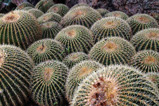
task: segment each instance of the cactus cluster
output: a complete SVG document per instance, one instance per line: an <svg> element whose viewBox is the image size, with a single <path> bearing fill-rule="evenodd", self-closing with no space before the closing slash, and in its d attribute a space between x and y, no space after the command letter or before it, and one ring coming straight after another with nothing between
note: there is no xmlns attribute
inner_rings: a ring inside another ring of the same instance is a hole
<svg viewBox="0 0 159 106"><path fill-rule="evenodd" d="M17 10L10 12L7 14L6 14L1 18L0 19L0 44L11 44L23 48L21 49L26 49L30 44L39 39L42 37L42 30L39 24L35 18L27 12L25 11L20 10Z"/></svg>
<svg viewBox="0 0 159 106"><path fill-rule="evenodd" d="M102 8L97 8L99 9L95 9L102 15L100 16L106 16L104 15L110 12L106 9Z"/></svg>
<svg viewBox="0 0 159 106"><path fill-rule="evenodd" d="M62 28L62 27L59 23L52 21L47 22L43 23L41 27L42 27L43 33L42 38L54 38L57 34Z"/></svg>
<svg viewBox="0 0 159 106"><path fill-rule="evenodd" d="M97 62L90 60L86 61L83 61L75 65L69 72L66 83L66 98L69 100L67 101L71 101L73 99L73 95L75 91L76 91L78 86L82 80L92 73L92 72L96 71L101 68L103 68L105 67Z"/></svg>
<svg viewBox="0 0 159 106"><path fill-rule="evenodd" d="M142 29L153 28L157 28L158 27L158 23L157 22L152 16L145 14L138 14L134 15L128 18L127 21L130 26L132 29L133 35L137 33L139 31L144 30Z"/></svg>
<svg viewBox="0 0 159 106"><path fill-rule="evenodd" d="M37 18L43 15L44 13L41 11L37 9L34 8L27 11Z"/></svg>
<svg viewBox="0 0 159 106"><path fill-rule="evenodd" d="M118 37L108 37L104 39L103 39L95 44L91 49L89 53L90 58L99 62L105 65L116 64L126 64L130 61L131 57L135 55L136 52L134 47L129 42L122 38Z"/></svg>
<svg viewBox="0 0 159 106"><path fill-rule="evenodd" d="M110 12L106 14L105 13L105 17L116 17L120 18L124 20L127 20L128 19L128 15L123 12L119 11L112 11L114 12Z"/></svg>
<svg viewBox="0 0 159 106"><path fill-rule="evenodd" d="M37 19L40 24L44 23L45 22L51 21L55 21L59 23L60 22L62 17L58 14L53 12L48 12L50 13L46 13L41 16Z"/></svg>
<svg viewBox="0 0 159 106"><path fill-rule="evenodd" d="M25 8L26 7L32 7L33 9L34 5L33 5L28 2L23 2L23 3L18 6L17 6L16 10L21 10Z"/></svg>
<svg viewBox="0 0 159 106"><path fill-rule="evenodd" d="M61 44L57 41L50 39L43 39L38 41L37 41L32 44L27 50L27 52L29 55L33 60L35 64L40 64L38 63L42 62L49 60L53 60L51 59L62 61L62 60L65 56L65 50Z"/></svg>
<svg viewBox="0 0 159 106"><path fill-rule="evenodd" d="M69 10L71 11L68 11L66 15L62 18L61 23L64 27L71 25L76 25L74 24L82 25L89 28L98 20L100 20L102 17L96 10L90 7L85 6L81 6L76 8Z"/></svg>
<svg viewBox="0 0 159 106"><path fill-rule="evenodd" d="M34 68L33 71L31 83L32 96L33 100L41 106L64 106L64 96L65 88L64 88L68 71L68 69L63 63L56 61L48 61L41 63Z"/></svg>
<svg viewBox="0 0 159 106"><path fill-rule="evenodd" d="M136 51L147 50L153 50L159 52L159 29L157 28L148 28L150 29L145 29L141 31L140 31L133 36L130 42L131 42L136 49Z"/></svg>
<svg viewBox="0 0 159 106"><path fill-rule="evenodd" d="M30 96L30 89L29 91L30 85L30 80L32 69L34 64L33 62L27 54L19 48L14 46L6 45L1 45L0 48L0 101L2 105L0 106L23 106L26 102L27 101L29 96Z"/></svg>
<svg viewBox="0 0 159 106"><path fill-rule="evenodd" d="M54 2L51 0L41 0L35 5L35 9L36 8L44 12L44 13L47 12L47 11L50 7L54 5Z"/></svg>
<svg viewBox="0 0 159 106"><path fill-rule="evenodd" d="M118 66L109 66L105 68L98 70L98 71L91 74L86 78L82 81L74 95L74 97L71 106L158 106L159 102L159 97L158 92L154 84L145 78L144 78L143 74L142 74L135 69L127 66L120 66L116 65Z"/></svg>
<svg viewBox="0 0 159 106"><path fill-rule="evenodd" d="M136 54L131 58L130 65L131 65L139 69L143 72L145 73L152 72L159 72L159 53L151 50L145 50L141 51L136 53L138 54Z"/></svg>
<svg viewBox="0 0 159 106"><path fill-rule="evenodd" d="M74 52L76 53L72 53L68 55L63 59L63 63L69 67L70 68L71 68L76 64L82 61L87 60L89 59L88 55L82 52Z"/></svg>
<svg viewBox="0 0 159 106"><path fill-rule="evenodd" d="M95 24L91 27L91 31L93 32L95 42L100 41L102 38L114 36L125 38L125 39L130 40L131 36L132 36L132 32L130 27L127 22L119 18L111 17L107 17L105 18L104 18L94 23Z"/></svg>
<svg viewBox="0 0 159 106"><path fill-rule="evenodd" d="M75 52L83 52L88 53L88 52L93 45L94 44L93 40L93 36L90 30L83 26L79 25L73 25L69 26L63 29L56 35L55 40L56 40L62 43L63 45L66 49L67 54L69 54Z"/></svg>
<svg viewBox="0 0 159 106"><path fill-rule="evenodd" d="M56 4L52 6L52 8L51 6L47 12L53 12L58 14L62 16L63 16L69 11L69 7L63 4Z"/></svg>

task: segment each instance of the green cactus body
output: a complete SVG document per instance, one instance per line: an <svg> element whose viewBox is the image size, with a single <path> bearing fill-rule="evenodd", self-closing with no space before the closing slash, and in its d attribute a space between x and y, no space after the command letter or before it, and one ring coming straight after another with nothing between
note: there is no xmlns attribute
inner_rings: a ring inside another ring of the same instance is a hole
<svg viewBox="0 0 159 106"><path fill-rule="evenodd" d="M43 33L42 38L54 38L57 34L62 28L62 27L59 23L52 21L47 22L42 24Z"/></svg>
<svg viewBox="0 0 159 106"><path fill-rule="evenodd" d="M33 5L28 2L23 2L23 3L19 5L16 9L17 10L21 10L25 8L26 7L30 7L34 8L34 5Z"/></svg>
<svg viewBox="0 0 159 106"><path fill-rule="evenodd" d="M136 53L138 54L136 54L131 58L130 65L134 66L135 67L140 69L143 73L152 72L159 72L159 53L151 50L145 50L141 51Z"/></svg>
<svg viewBox="0 0 159 106"><path fill-rule="evenodd" d="M0 103L3 105L0 105L1 106L23 106L26 102L27 101L29 96L30 96L30 89L29 91L30 85L30 79L32 71L31 71L33 67L34 64L30 57L23 51L19 48L14 46L5 45L1 45L0 48Z"/></svg>
<svg viewBox="0 0 159 106"><path fill-rule="evenodd" d="M69 7L63 4L56 4L52 6L52 8L51 6L47 12L53 12L58 14L62 16L63 16L69 11Z"/></svg>
<svg viewBox="0 0 159 106"><path fill-rule="evenodd" d="M140 31L133 36L130 42L131 42L136 49L136 51L147 50L153 50L159 52L159 29L157 28L150 28L148 29L147 29Z"/></svg>
<svg viewBox="0 0 159 106"><path fill-rule="evenodd" d="M43 12L37 9L34 9L34 8L27 11L30 13L37 18L38 18L44 14Z"/></svg>
<svg viewBox="0 0 159 106"><path fill-rule="evenodd" d="M39 39L42 37L42 30L39 24L34 17L27 12L25 11L20 10L16 10L11 12L10 12L2 17L1 19L0 17L0 44L11 44L23 48L21 49L26 49L30 44Z"/></svg>
<svg viewBox="0 0 159 106"><path fill-rule="evenodd" d="M82 25L88 28L90 28L96 21L101 19L102 17L96 10L90 7L83 6L79 6L81 7L78 7L74 9L72 9L68 12L67 13L63 18L62 17L61 24L65 27L71 25L76 25L74 24L78 25Z"/></svg>
<svg viewBox="0 0 159 106"><path fill-rule="evenodd" d="M35 9L33 7L26 7L21 10L23 10L28 11L26 10Z"/></svg>
<svg viewBox="0 0 159 106"><path fill-rule="evenodd" d="M65 50L61 44L62 43L60 43L57 41L50 39L43 39L38 41L37 41L32 44L27 50L27 52L29 55L33 60L36 65L40 63L41 62L42 62L49 60L53 60L51 59L62 61L62 60L65 56Z"/></svg>
<svg viewBox="0 0 159 106"><path fill-rule="evenodd" d="M63 63L56 61L49 61L41 63L38 65L33 69L31 89L32 91L32 96L33 100L41 106L64 106L64 100L65 84L68 71L68 69Z"/></svg>
<svg viewBox="0 0 159 106"><path fill-rule="evenodd" d="M89 53L90 58L103 64L107 66L107 65L114 64L126 64L130 61L131 57L135 55L136 52L134 47L127 41L119 37L110 37L103 39L95 44L91 49Z"/></svg>
<svg viewBox="0 0 159 106"><path fill-rule="evenodd" d="M4 16L4 14L0 13L0 18Z"/></svg>
<svg viewBox="0 0 159 106"><path fill-rule="evenodd" d="M73 95L75 91L76 91L78 86L83 79L84 79L93 72L101 68L103 68L105 67L97 62L90 60L86 61L83 61L75 65L69 72L66 83L66 88L65 86L66 90L66 97L70 103L73 98Z"/></svg>
<svg viewBox="0 0 159 106"><path fill-rule="evenodd" d="M108 13L110 12L106 9L102 8L98 8L97 10L101 15L102 16L103 16Z"/></svg>
<svg viewBox="0 0 159 106"><path fill-rule="evenodd" d="M77 53L72 53L68 55L63 59L63 63L69 67L70 68L71 68L76 64L82 61L87 60L89 59L88 55L82 52L75 52Z"/></svg>
<svg viewBox="0 0 159 106"><path fill-rule="evenodd" d="M114 12L110 12L106 14L105 13L105 17L116 17L120 18L124 20L127 20L128 19L128 15L123 12L119 11L112 11Z"/></svg>
<svg viewBox="0 0 159 106"><path fill-rule="evenodd" d="M158 106L159 104L159 93L155 87L155 85L144 77L143 75L134 68L126 66L120 66L112 65L114 66L109 66L105 68L98 70L98 71L91 74L81 82L77 90L74 95L71 106Z"/></svg>
<svg viewBox="0 0 159 106"><path fill-rule="evenodd" d="M73 25L69 26L63 29L56 35L55 40L56 40L62 43L63 45L66 49L67 54L69 54L75 52L83 52L88 53L88 52L93 45L94 44L93 40L93 36L90 30L83 26L79 25Z"/></svg>
<svg viewBox="0 0 159 106"><path fill-rule="evenodd" d="M119 18L113 17L106 17L108 18L104 18L94 23L95 24L91 27L91 31L93 32L95 42L97 42L106 37L113 37L115 36L124 38L128 40L130 40L131 36L132 36L132 32L130 27L127 22Z"/></svg>
<svg viewBox="0 0 159 106"><path fill-rule="evenodd" d="M46 13L41 16L37 19L40 24L50 21L54 21L59 23L60 22L62 17L58 14L53 12L48 12L50 13Z"/></svg>
<svg viewBox="0 0 159 106"><path fill-rule="evenodd" d="M149 72L151 73L147 73L145 76L151 81L155 84L159 92L159 73L153 72Z"/></svg>
<svg viewBox="0 0 159 106"><path fill-rule="evenodd" d="M83 6L90 7L88 4L84 3L77 3L79 4L75 4L72 8L71 6L71 9L74 9L78 7Z"/></svg>
<svg viewBox="0 0 159 106"><path fill-rule="evenodd" d="M51 0L41 0L35 5L35 9L36 8L40 10L45 13L50 7L54 5L54 2Z"/></svg>
<svg viewBox="0 0 159 106"><path fill-rule="evenodd" d="M133 16L132 16L127 19L127 21L131 28L133 33L133 35L137 33L135 32L137 32L144 29L151 28L157 28L158 27L158 23L157 22L154 18L149 15L145 14L137 14Z"/></svg>

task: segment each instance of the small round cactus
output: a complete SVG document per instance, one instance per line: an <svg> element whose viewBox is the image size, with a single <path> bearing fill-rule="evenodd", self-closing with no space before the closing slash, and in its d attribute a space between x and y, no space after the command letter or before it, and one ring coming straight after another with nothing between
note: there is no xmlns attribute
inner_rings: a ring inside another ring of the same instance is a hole
<svg viewBox="0 0 159 106"><path fill-rule="evenodd" d="M29 55L33 60L35 64L40 64L38 63L46 61L49 60L53 60L51 59L62 61L62 60L65 56L65 50L61 44L62 43L60 43L57 41L50 39L43 39L38 41L37 41L32 44L27 50L27 52Z"/></svg>
<svg viewBox="0 0 159 106"><path fill-rule="evenodd" d="M51 6L47 12L53 12L58 14L62 16L63 16L69 11L69 7L63 4L56 4L52 6L52 8Z"/></svg>
<svg viewBox="0 0 159 106"><path fill-rule="evenodd" d="M77 53L72 53L68 55L63 59L63 63L69 67L70 68L71 68L76 64L82 61L87 60L89 59L88 55L82 52L75 52Z"/></svg>
<svg viewBox="0 0 159 106"><path fill-rule="evenodd" d="M82 25L86 27L90 28L94 23L95 22L103 17L94 9L90 7L83 6L79 6L81 7L78 7L74 9L72 9L68 12L67 13L63 18L62 17L61 24L65 27L71 25L76 25L74 24Z"/></svg>
<svg viewBox="0 0 159 106"><path fill-rule="evenodd" d="M79 25L73 25L69 26L63 29L56 35L55 40L56 40L62 43L63 45L66 49L67 54L69 54L75 52L83 52L88 53L88 52L93 45L94 44L93 40L93 36L90 30L83 26Z"/></svg>
<svg viewBox="0 0 159 106"><path fill-rule="evenodd" d="M21 49L26 49L30 44L39 39L42 37L42 30L39 24L35 18L27 12L25 11L20 10L16 10L11 12L10 12L2 17L1 19L0 17L0 44L11 44L23 48Z"/></svg>
<svg viewBox="0 0 159 106"><path fill-rule="evenodd" d="M50 7L54 5L54 2L51 0L41 0L35 5L35 9L36 8L44 12L44 13L47 12L47 11Z"/></svg>
<svg viewBox="0 0 159 106"><path fill-rule="evenodd" d="M98 71L91 74L86 78L82 81L74 95L71 106L158 106L159 102L159 93L152 82L147 79L137 70L131 67L125 66L118 66L114 65L98 70Z"/></svg>
<svg viewBox="0 0 159 106"><path fill-rule="evenodd" d="M106 17L108 18L104 18L94 23L95 24L91 27L91 31L93 32L95 42L99 41L103 38L107 37L111 37L115 36L124 38L128 40L130 40L131 36L132 36L132 32L130 27L127 22L119 18L111 17Z"/></svg>
<svg viewBox="0 0 159 106"><path fill-rule="evenodd" d="M40 24L44 23L45 22L51 21L60 22L62 17L58 14L53 12L48 12L50 13L46 13L41 16L37 19Z"/></svg>
<svg viewBox="0 0 159 106"><path fill-rule="evenodd" d="M98 8L97 10L101 15L102 16L103 16L108 13L110 12L106 9L102 8Z"/></svg>
<svg viewBox="0 0 159 106"><path fill-rule="evenodd" d="M31 9L35 9L32 7L26 7L21 10L23 10L27 11Z"/></svg>
<svg viewBox="0 0 159 106"><path fill-rule="evenodd" d="M118 37L110 37L103 39L95 44L91 49L89 53L90 58L99 62L105 65L116 64L126 64L130 61L131 57L135 55L136 52L134 47L129 42L122 38Z"/></svg>
<svg viewBox="0 0 159 106"><path fill-rule="evenodd" d="M158 73L154 72L149 72L151 73L147 73L145 76L151 81L155 84L159 92L159 73L157 72Z"/></svg>
<svg viewBox="0 0 159 106"><path fill-rule="evenodd" d="M23 3L19 5L16 9L17 10L21 10L25 8L26 7L30 7L34 8L34 5L33 5L28 2L23 2Z"/></svg>
<svg viewBox="0 0 159 106"><path fill-rule="evenodd" d="M1 45L0 48L0 101L2 105L0 105L1 106L22 106L27 102L28 98L30 95L30 79L32 71L34 64L30 57L23 51L19 48L14 46L5 45Z"/></svg>
<svg viewBox="0 0 159 106"><path fill-rule="evenodd" d="M157 28L158 27L158 23L157 22L154 18L149 15L145 14L137 14L135 15L134 15L128 18L127 21L131 28L133 33L133 35L137 33L135 32L137 32L144 29L151 28Z"/></svg>
<svg viewBox="0 0 159 106"><path fill-rule="evenodd" d="M157 28L151 28L147 29L140 31L134 35L130 41L136 49L136 51L145 50L153 50L159 52L159 29Z"/></svg>
<svg viewBox="0 0 159 106"><path fill-rule="evenodd" d="M131 58L130 65L134 66L134 67L138 68L143 72L145 73L150 72L159 72L159 53L151 50L144 50L142 51L136 53L138 54L136 54Z"/></svg>
<svg viewBox="0 0 159 106"><path fill-rule="evenodd" d="M83 79L84 79L93 72L96 71L101 68L103 68L105 67L97 62L90 60L86 61L83 61L75 65L69 72L66 83L66 88L65 86L66 90L66 99L67 97L68 101L71 101L73 98L74 91L76 91L78 86Z"/></svg>
<svg viewBox="0 0 159 106"><path fill-rule="evenodd" d="M123 12L119 11L112 11L114 12L110 12L106 14L105 13L105 17L116 17L120 18L124 20L127 20L128 19L128 15Z"/></svg>
<svg viewBox="0 0 159 106"><path fill-rule="evenodd" d="M42 63L41 63L34 68L33 70L31 87L32 93L32 99L41 106L64 106L64 100L65 84L68 71L68 69L63 63L56 61L47 61Z"/></svg>
<svg viewBox="0 0 159 106"><path fill-rule="evenodd" d="M57 34L62 28L62 27L59 23L52 21L48 21L50 22L46 22L41 25L42 27L43 33L42 38L54 38Z"/></svg>
<svg viewBox="0 0 159 106"><path fill-rule="evenodd" d="M41 11L37 9L34 9L34 8L27 11L37 18L43 15L44 13Z"/></svg>

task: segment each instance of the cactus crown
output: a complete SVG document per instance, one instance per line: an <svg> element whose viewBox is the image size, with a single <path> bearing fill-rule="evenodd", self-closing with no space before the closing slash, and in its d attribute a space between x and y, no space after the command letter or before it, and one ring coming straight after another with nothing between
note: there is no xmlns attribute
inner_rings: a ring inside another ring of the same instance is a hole
<svg viewBox="0 0 159 106"><path fill-rule="evenodd" d="M150 39L154 39L155 41L155 39L159 40L159 33L155 32L148 32L150 33L146 33L146 36Z"/></svg>
<svg viewBox="0 0 159 106"><path fill-rule="evenodd" d="M118 46L116 46L118 45L114 43L116 42L108 41L110 42L106 42L104 46L103 45L102 50L104 50L108 52L112 52L116 50Z"/></svg>
<svg viewBox="0 0 159 106"><path fill-rule="evenodd" d="M142 61L146 64L154 64L156 61L155 57L151 56L149 56L145 57L146 58Z"/></svg>
<svg viewBox="0 0 159 106"><path fill-rule="evenodd" d="M1 49L0 51L0 68L2 66L5 60L5 54Z"/></svg>
<svg viewBox="0 0 159 106"><path fill-rule="evenodd" d="M42 25L47 28L51 28L54 24L54 22L45 22L47 23L43 23Z"/></svg>
<svg viewBox="0 0 159 106"><path fill-rule="evenodd" d="M2 17L2 20L7 23L17 22L19 20L20 16L17 12L18 11L13 11L7 14Z"/></svg>
<svg viewBox="0 0 159 106"><path fill-rule="evenodd" d="M37 52L42 53L44 53L46 51L47 45L46 47L44 43L43 43L37 47Z"/></svg>
<svg viewBox="0 0 159 106"><path fill-rule="evenodd" d="M104 25L105 28L114 28L120 23L113 20L108 20Z"/></svg>
<svg viewBox="0 0 159 106"><path fill-rule="evenodd" d="M139 16L141 17L135 17L135 19L139 22L144 24L145 22L145 24L151 21L150 20L149 18L144 16Z"/></svg>
<svg viewBox="0 0 159 106"><path fill-rule="evenodd" d="M76 31L72 29L68 31L67 30L66 35L72 38L74 38L76 35Z"/></svg>

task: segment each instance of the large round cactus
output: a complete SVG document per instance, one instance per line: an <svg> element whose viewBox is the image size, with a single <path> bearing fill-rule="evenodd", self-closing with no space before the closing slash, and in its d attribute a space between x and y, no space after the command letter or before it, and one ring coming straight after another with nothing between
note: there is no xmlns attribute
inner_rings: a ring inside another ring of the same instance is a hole
<svg viewBox="0 0 159 106"><path fill-rule="evenodd" d="M41 0L35 5L35 9L36 8L44 12L45 13L50 7L54 5L54 4L53 0Z"/></svg>
<svg viewBox="0 0 159 106"><path fill-rule="evenodd" d="M74 52L76 53L72 53L68 55L63 59L63 63L69 67L70 68L71 68L76 64L82 61L87 60L89 59L88 55L82 52Z"/></svg>
<svg viewBox="0 0 159 106"><path fill-rule="evenodd" d="M40 26L34 17L27 12L25 11L20 10L16 10L11 12L10 12L2 17L1 19L0 17L0 44L12 44L20 47L24 49L26 49L30 44L39 39L42 37L42 30Z"/></svg>
<svg viewBox="0 0 159 106"><path fill-rule="evenodd" d="M39 104L41 106L64 106L64 100L65 84L68 71L68 69L63 63L56 61L49 61L41 63L38 65L33 69L31 89L32 91L32 96L33 100Z"/></svg>
<svg viewBox="0 0 159 106"><path fill-rule="evenodd" d="M41 11L37 9L34 9L34 8L27 11L37 18L43 15L44 13Z"/></svg>
<svg viewBox="0 0 159 106"><path fill-rule="evenodd" d="M116 64L126 64L130 61L131 57L135 55L136 52L134 47L127 41L119 37L109 37L104 39L103 39L95 44L91 49L89 53L90 58L99 62L105 65Z"/></svg>
<svg viewBox="0 0 159 106"><path fill-rule="evenodd" d="M94 44L93 40L93 36L90 30L83 26L79 25L73 25L69 26L63 29L56 35L55 39L62 43L67 50L67 52L68 54L74 52L83 52L88 53L88 52L93 45Z"/></svg>
<svg viewBox="0 0 159 106"><path fill-rule="evenodd" d="M25 8L26 7L32 7L33 9L34 5L33 5L28 2L24 2L18 6L17 7L16 9L19 10L21 10Z"/></svg>
<svg viewBox="0 0 159 106"><path fill-rule="evenodd" d="M100 16L104 16L106 14L110 12L106 9L102 8L97 8L99 9L95 9L102 15Z"/></svg>
<svg viewBox="0 0 159 106"><path fill-rule="evenodd" d="M62 26L56 22L52 21L48 21L50 22L46 22L42 24L42 28L43 32L42 38L54 38L57 34L62 28Z"/></svg>
<svg viewBox="0 0 159 106"><path fill-rule="evenodd" d="M128 23L132 29L133 35L137 32L144 29L151 28L157 28L158 27L158 23L157 22L154 18L149 15L145 14L136 14L136 15L129 17L127 20Z"/></svg>
<svg viewBox="0 0 159 106"><path fill-rule="evenodd" d="M134 66L134 67L138 68L143 72L145 73L150 72L159 72L159 53L151 50L143 50L145 51L141 51L136 54L131 58L130 65Z"/></svg>
<svg viewBox="0 0 159 106"><path fill-rule="evenodd" d="M151 50L158 51L159 53L159 29L157 28L151 28L147 29L140 31L133 36L130 42L133 44L136 49L136 51L145 50Z"/></svg>
<svg viewBox="0 0 159 106"><path fill-rule="evenodd" d="M76 91L78 86L82 80L92 73L92 72L96 71L101 68L103 68L105 67L97 62L90 60L88 61L83 61L75 65L69 72L66 83L66 99L67 97L68 101L71 101L73 99L73 95L75 91Z"/></svg>
<svg viewBox="0 0 159 106"><path fill-rule="evenodd" d="M45 61L55 59L53 60L58 60L62 61L62 60L65 56L65 50L61 44L62 43L60 43L57 41L50 39L44 39L37 41L32 44L27 50L27 52L29 55L33 60L35 64L40 64L38 63L43 62Z"/></svg>
<svg viewBox="0 0 159 106"><path fill-rule="evenodd" d="M95 23L91 28L92 33L93 31L94 37L95 42L96 42L102 39L103 38L107 37L116 36L124 38L128 40L130 40L130 39L132 35L131 29L127 22L119 18L111 17L106 17L108 18L104 18L96 22Z"/></svg>
<svg viewBox="0 0 159 106"><path fill-rule="evenodd" d="M90 28L94 23L95 22L103 17L97 12L97 11L90 7L83 6L79 6L81 7L78 7L74 9L72 9L62 18L61 23L64 27L66 26L78 24L78 25L82 25L87 27Z"/></svg>
<svg viewBox="0 0 159 106"><path fill-rule="evenodd" d="M63 16L69 11L69 7L63 4L56 4L52 6L52 8L51 6L47 12L52 12L57 13L62 16Z"/></svg>
<svg viewBox="0 0 159 106"><path fill-rule="evenodd" d="M75 4L72 8L71 6L71 9L74 9L78 7L83 6L90 7L88 4L84 3L77 3L79 4Z"/></svg>
<svg viewBox="0 0 159 106"><path fill-rule="evenodd" d="M127 20L128 16L128 15L123 12L119 11L112 11L114 12L110 12L106 14L105 13L105 17L116 17L120 18L124 20Z"/></svg>
<svg viewBox="0 0 159 106"><path fill-rule="evenodd" d="M157 72L158 73L154 72L149 72L151 73L148 73L144 76L146 77L155 84L159 92L159 73Z"/></svg>
<svg viewBox="0 0 159 106"><path fill-rule="evenodd" d="M27 54L19 48L14 46L5 45L1 45L0 48L0 103L3 105L0 105L1 106L23 106L26 102L27 101L29 96L30 96L30 89L29 91L30 85L30 79L32 71L31 71L33 67L33 62Z"/></svg>
<svg viewBox="0 0 159 106"><path fill-rule="evenodd" d="M43 22L53 21L60 22L62 17L58 14L53 12L48 12L50 13L46 13L41 16L37 19L40 24L45 23Z"/></svg>
<svg viewBox="0 0 159 106"><path fill-rule="evenodd" d="M98 71L91 74L85 79L83 81L78 88L74 95L73 101L71 106L158 106L159 104L159 93L155 87L155 85L144 77L143 74L142 74L135 69L127 66L110 66L99 70Z"/></svg>

